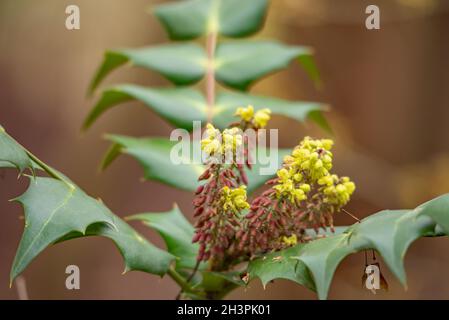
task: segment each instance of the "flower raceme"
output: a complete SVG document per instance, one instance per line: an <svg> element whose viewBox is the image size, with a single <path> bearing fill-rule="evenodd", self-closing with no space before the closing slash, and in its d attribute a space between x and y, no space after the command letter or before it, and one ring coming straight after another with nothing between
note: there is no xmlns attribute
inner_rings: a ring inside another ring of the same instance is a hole
<svg viewBox="0 0 449 320"><path fill-rule="evenodd" d="M267 182L271 187L252 202L249 212L245 217L246 221L243 228L237 235L240 239L239 250L246 250L250 256L296 244L297 241L309 241L309 236L305 233L306 229L313 228L318 233L320 228L325 229L329 227L333 230L333 213L340 211L342 207L348 203L355 189L355 184L347 177L340 178L336 175L331 173L333 155L331 151L334 142L329 139L314 140L306 136L293 151L291 155L285 157L283 166L277 173L277 177Z"/></svg>
<svg viewBox="0 0 449 320"><path fill-rule="evenodd" d="M222 131L218 130L211 124L207 124L205 132L206 137L201 142L201 148L206 156L205 160L207 167L198 180L205 182L198 189L193 203L194 207L194 216L198 219L194 236L192 241L200 244L197 261L209 261L210 268L215 270L226 269L229 258L239 254L237 249L236 234L242 227L242 212L250 207L247 201L246 186L248 182L243 163L251 170L251 161L249 161L249 144L247 136L243 136L243 130L250 129L256 130L265 127L270 117L270 110L264 109L254 112L252 105L245 108L239 108L237 113L241 119L240 123Z"/></svg>
<svg viewBox="0 0 449 320"><path fill-rule="evenodd" d="M310 240L305 230L312 228L318 233L320 229L333 228L333 214L341 210L349 201L355 189L355 184L347 177L339 177L331 172L333 159L332 149L333 141L329 139L313 139L307 136L295 147L290 155L285 157L282 168L277 171L277 176L266 183L269 188L249 204L247 199L246 186L248 180L241 164L236 160L239 147L243 150L246 165L251 169L248 159L248 143L241 131L249 128L257 130L266 126L271 114L269 109L254 110L252 106L238 108L235 114L241 122L221 132L209 123L206 128L206 138L201 141L201 147L208 157L207 168L200 178L205 183L198 188L194 202L194 216L198 218L193 241L200 245L197 261L209 261L209 269L216 271L229 269L232 265L256 255L290 246ZM222 160L226 153L231 154L231 162L220 162L215 160Z"/></svg>

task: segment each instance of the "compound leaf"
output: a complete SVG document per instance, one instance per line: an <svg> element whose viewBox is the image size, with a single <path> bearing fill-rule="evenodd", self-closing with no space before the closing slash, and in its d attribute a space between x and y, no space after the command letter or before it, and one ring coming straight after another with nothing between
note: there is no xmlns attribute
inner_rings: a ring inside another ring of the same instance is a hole
<svg viewBox="0 0 449 320"><path fill-rule="evenodd" d="M89 128L97 118L109 109L122 103L133 100L137 100L144 103L144 105L162 117L171 124L177 127L192 131L194 126L193 121L199 121L203 126L206 122L208 109L204 96L198 91L191 88L148 88L136 85L126 84L104 90L102 95L85 120L83 127L85 129ZM302 123L309 119L315 122L326 131L332 131L322 113L328 109L327 105L315 102L291 101L242 93L220 92L217 97L216 104L213 109L213 116L212 121L218 128L223 129L238 119L234 115L237 107L252 104L255 109L270 108L273 115L280 115L289 117Z"/></svg>
<svg viewBox="0 0 449 320"><path fill-rule="evenodd" d="M206 117L206 103L204 98L199 91L188 88L173 88L153 89L135 85L121 85L103 91L102 95L87 117L83 125L84 130L89 128L96 119L107 110L121 103L133 100L141 101L146 106L168 121L172 125L189 130L193 129L193 121L205 121Z"/></svg>
<svg viewBox="0 0 449 320"><path fill-rule="evenodd" d="M185 85L194 83L198 81L204 76L205 70L205 54L203 49L197 44L192 44L187 43L183 44L170 44L132 49L119 49L106 52L102 63L95 75L88 92L92 93L105 77L113 70L127 63L133 66L141 67L158 72L176 85Z"/></svg>
<svg viewBox="0 0 449 320"><path fill-rule="evenodd" d="M242 90L247 90L253 83L266 75L285 68L295 59L306 67L306 71L310 74L311 78L317 80L317 70L314 66L312 55L313 51L310 47L292 46L284 45L278 42L270 41L233 41L220 43L217 48L215 59L216 69L216 76L218 81L232 88Z"/></svg>
<svg viewBox="0 0 449 320"><path fill-rule="evenodd" d="M187 220L176 204L173 209L167 212L155 213L146 213L138 214L128 217L128 220L139 220L151 228L156 230L161 236L163 238L169 252L178 258L177 268L183 268L194 269L196 262L196 258L199 248L198 244L191 243L194 232L194 228Z"/></svg>
<svg viewBox="0 0 449 320"><path fill-rule="evenodd" d="M155 8L154 13L167 31L172 40L184 40L193 39L213 32L217 32L222 35L230 37L244 37L252 34L258 31L262 27L266 13L268 4L268 0L248 0L244 1L236 0L188 0L159 5Z"/></svg>

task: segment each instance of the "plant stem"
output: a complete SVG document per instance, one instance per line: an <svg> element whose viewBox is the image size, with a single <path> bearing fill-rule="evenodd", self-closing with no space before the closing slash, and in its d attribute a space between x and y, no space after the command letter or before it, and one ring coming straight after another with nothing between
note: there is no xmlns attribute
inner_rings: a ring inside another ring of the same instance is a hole
<svg viewBox="0 0 449 320"><path fill-rule="evenodd" d="M215 60L214 60L217 38L217 32L213 31L207 35L206 42L207 63L206 84L206 88L207 110L207 120L210 124L212 122L213 114L213 109L215 102Z"/></svg>
<svg viewBox="0 0 449 320"><path fill-rule="evenodd" d="M178 273L173 267L170 267L167 273L181 288L182 290L182 292L186 292L198 294L200 293L194 289L185 279L185 278Z"/></svg>

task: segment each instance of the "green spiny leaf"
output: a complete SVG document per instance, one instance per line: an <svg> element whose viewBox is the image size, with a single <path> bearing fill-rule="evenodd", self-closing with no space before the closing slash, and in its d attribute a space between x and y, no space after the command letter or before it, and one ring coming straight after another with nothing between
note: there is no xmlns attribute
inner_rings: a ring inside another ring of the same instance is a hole
<svg viewBox="0 0 449 320"><path fill-rule="evenodd" d="M58 240L58 243L72 239L87 236L101 236L111 239L117 247L124 260L125 266L125 272L134 271L140 271L163 276L169 268L170 264L174 261L175 257L168 253L156 247L150 243L140 234L124 221L117 216L111 214L115 224L116 228L112 228L108 225L103 223L96 223L89 226L84 234L77 232L73 232Z"/></svg>
<svg viewBox="0 0 449 320"><path fill-rule="evenodd" d="M207 118L207 107L205 99L198 90L187 88L169 88L155 89L134 85L121 85L104 91L101 98L93 108L85 120L83 128L88 128L103 113L109 109L121 103L132 100L137 100L142 102L149 108L168 121L172 125L191 131L193 127L193 121L199 121L204 125ZM273 114L285 116L303 123L308 118L314 121L325 130L331 131L326 119L322 115L322 111L327 110L327 105L314 102L291 101L241 93L222 92L218 94L213 116L213 123L222 130L238 119L233 115L237 107L252 104L256 110L263 108L270 108Z"/></svg>
<svg viewBox="0 0 449 320"><path fill-rule="evenodd" d="M192 239L194 232L194 228L187 220L178 207L175 205L173 209L167 212L155 213L145 213L134 215L129 217L128 220L139 220L151 228L155 229L161 236L163 238L169 252L179 259L177 263L177 268L183 268L194 269L196 262L196 258L199 247L197 244L192 243Z"/></svg>
<svg viewBox="0 0 449 320"><path fill-rule="evenodd" d="M298 254L298 250L303 244L277 252L274 252L266 255L262 258L257 259L250 262L248 268L248 272L250 279L256 278L256 277L260 279L264 287L271 281L275 279L285 279L293 281L310 289L310 290L314 290L314 283L304 263L293 258Z"/></svg>
<svg viewBox="0 0 449 320"><path fill-rule="evenodd" d="M22 204L25 212L25 226L23 235L17 251L11 271L11 281L21 273L38 254L51 244L76 237L98 235L110 238L115 242L125 260L126 271L139 270L161 275L165 273L174 257L168 253L157 248L148 242L127 224L114 214L100 201L92 198L86 194L68 178L38 159L26 150L0 127L0 167L15 167L21 171L28 167L32 170L37 169L42 169L50 174L53 178L35 177L30 180L30 184L26 192L14 200Z"/></svg>
<svg viewBox="0 0 449 320"><path fill-rule="evenodd" d="M127 63L155 71L159 73L172 82L177 85L183 85L195 83L203 77L205 72L205 55L204 51L198 44L170 44L134 49L119 49L106 52L102 64L99 68L91 84L89 91L93 92L105 77L113 70Z"/></svg>
<svg viewBox="0 0 449 320"><path fill-rule="evenodd" d="M297 59L315 82L319 82L319 74L314 62L311 49L307 47L295 46L289 46L273 41L232 41L218 44L214 63L217 80L227 86L241 90L247 90L250 85L266 75L285 68L292 60ZM136 66L158 72L176 85L183 85L192 84L203 78L206 72L207 62L203 48L196 44L168 44L134 49L119 49L106 52L103 62L99 68L90 86L90 93L92 93L105 77L115 69L127 63Z"/></svg>
<svg viewBox="0 0 449 320"><path fill-rule="evenodd" d="M216 70L216 76L218 81L230 87L241 90L247 90L254 82L268 74L286 68L290 62L296 59L304 65L312 78L316 80L317 74L313 62L311 48L298 46L287 46L278 42L270 41L233 41L229 42L220 43L217 48L215 60Z"/></svg>
<svg viewBox="0 0 449 320"><path fill-rule="evenodd" d="M115 223L111 217L109 210L98 201L89 197L81 190L77 188L71 188L63 182L52 178L45 178L37 177L30 182L28 190L22 195L15 199L22 204L25 212L25 229L18 249L16 255L11 272L11 281L24 270L29 263L41 252L48 246L60 238L69 233L75 231L85 233L88 226L94 223L101 222L106 223L115 228Z"/></svg>
<svg viewBox="0 0 449 320"><path fill-rule="evenodd" d="M268 4L268 0L248 0L244 1L238 0L189 0L160 5L155 8L155 14L167 31L171 39L176 40L184 40L193 39L213 32L217 32L222 35L230 37L244 37L259 31L263 24Z"/></svg>
<svg viewBox="0 0 449 320"><path fill-rule="evenodd" d="M277 252L269 253L259 258L249 262L247 270L250 281L256 278L260 279L264 287L270 282L277 279L285 279L293 281L310 289L311 290L315 291L315 285L311 276L303 263L296 258L302 248L306 244L297 244L299 245ZM348 228L346 227L336 227L333 233L329 231L324 232L324 235L328 235L340 234ZM316 236L315 231L307 229L306 232L309 236L314 237Z"/></svg>
<svg viewBox="0 0 449 320"><path fill-rule="evenodd" d="M100 99L93 108L85 120L83 127L85 129L89 128L96 119L104 112L120 103L132 100L137 100L142 102L149 108L165 119L174 126L187 129L192 131L193 125L193 121L205 121L206 117L206 103L203 97L199 91L188 88L175 88L153 89L135 85L121 85L104 91Z"/></svg>
<svg viewBox="0 0 449 320"><path fill-rule="evenodd" d="M200 174L204 171L204 167L200 164L191 163L190 159L185 158L185 162L175 166L170 160L170 153L172 149L177 143L176 141L171 141L165 138L137 138L114 135L110 135L106 138L116 144L121 145L120 149L122 153L127 154L137 159L144 169L146 179L158 181L178 188L190 191L195 191L198 185L197 180Z"/></svg>
<svg viewBox="0 0 449 320"><path fill-rule="evenodd" d="M385 210L368 217L348 228L342 233L329 236L325 238L312 241L306 244L300 244L288 250L296 251L295 259L299 260L307 267L307 271L312 276L314 284L320 298L325 299L327 295L333 275L340 262L348 255L366 249L374 249L381 255L386 264L403 285L407 285L403 261L406 251L412 242L420 237L427 236L441 235L441 228L434 218L436 214L440 223L446 223L449 219L448 194L427 202L413 210ZM258 264L264 264L260 260L256 260Z"/></svg>
<svg viewBox="0 0 449 320"><path fill-rule="evenodd" d="M4 128L0 125L0 167L15 167L21 172L28 168L32 168L32 162L29 158L24 149L13 139L6 133Z"/></svg>

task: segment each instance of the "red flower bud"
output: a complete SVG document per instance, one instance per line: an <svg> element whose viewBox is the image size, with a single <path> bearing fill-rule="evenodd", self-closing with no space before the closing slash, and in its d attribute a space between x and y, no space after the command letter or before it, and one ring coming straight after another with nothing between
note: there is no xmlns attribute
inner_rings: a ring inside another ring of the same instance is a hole
<svg viewBox="0 0 449 320"><path fill-rule="evenodd" d="M200 187L199 185L195 192L195 194L200 194L204 189L204 185L200 185Z"/></svg>
<svg viewBox="0 0 449 320"><path fill-rule="evenodd" d="M201 234L197 233L193 236L192 241L192 243L194 243L198 242L200 238L200 235Z"/></svg>

